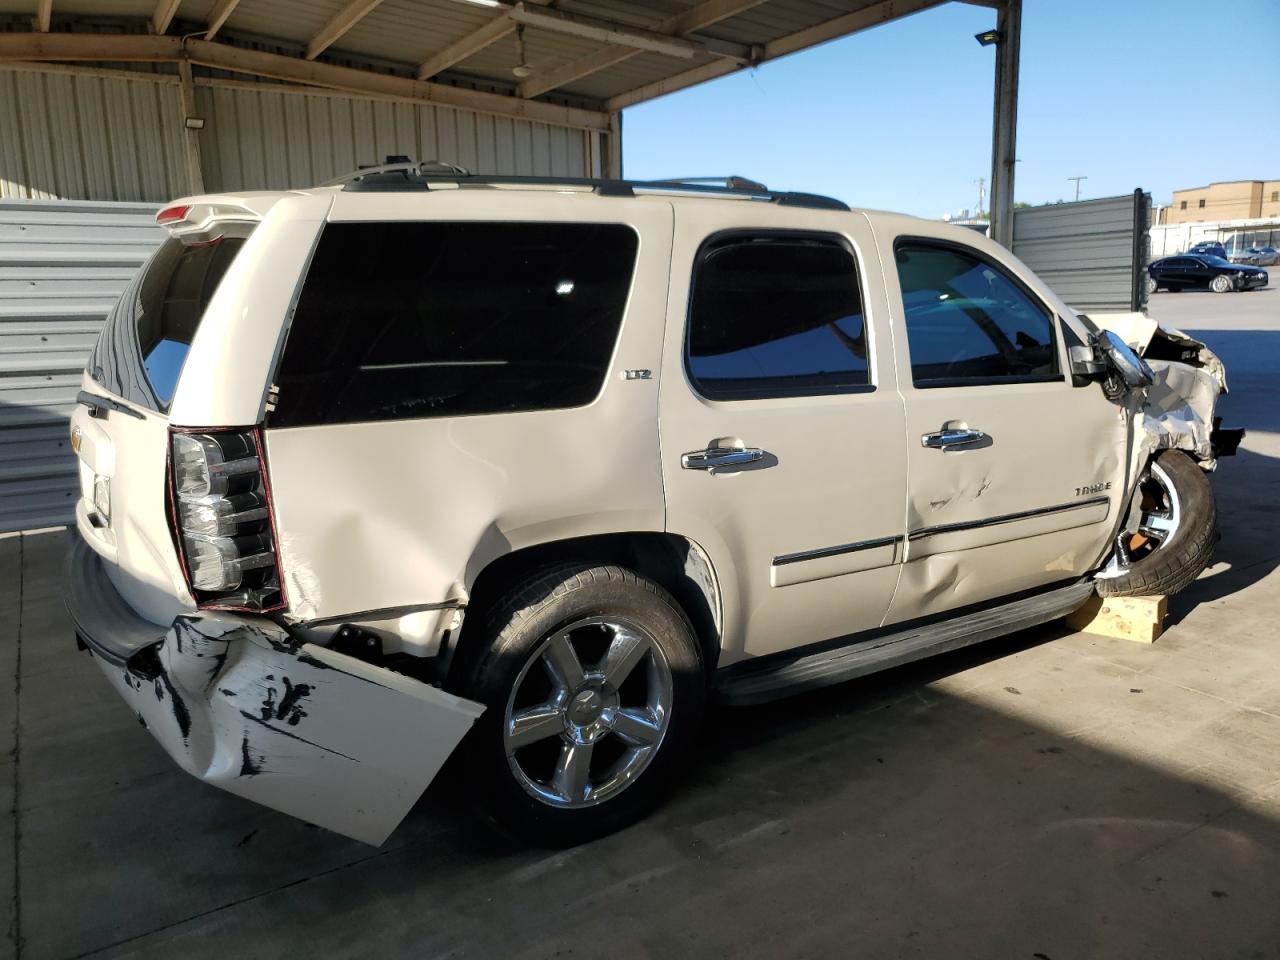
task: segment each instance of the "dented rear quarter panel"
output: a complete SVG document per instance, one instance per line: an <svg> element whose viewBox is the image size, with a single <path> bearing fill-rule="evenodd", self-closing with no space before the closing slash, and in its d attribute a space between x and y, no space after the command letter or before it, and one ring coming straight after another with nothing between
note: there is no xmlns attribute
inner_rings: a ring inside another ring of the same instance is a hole
<svg viewBox="0 0 1280 960"><path fill-rule="evenodd" d="M266 430L265 434L290 618L321 619L356 612L465 599L476 577L487 564L506 553L543 542L599 533L664 530L664 506L658 442L657 379L623 380L624 369L659 370L672 234L671 204L660 199L626 200L562 193L522 194L517 205L502 191L439 191L419 195L337 194L330 216L332 220L571 221L629 224L639 235L637 262L619 338L601 393L588 406L568 409Z"/></svg>

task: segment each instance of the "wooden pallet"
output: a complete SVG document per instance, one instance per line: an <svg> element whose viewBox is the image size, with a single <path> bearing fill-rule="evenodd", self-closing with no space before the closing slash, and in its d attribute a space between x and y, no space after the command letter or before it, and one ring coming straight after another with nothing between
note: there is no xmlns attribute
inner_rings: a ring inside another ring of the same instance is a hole
<svg viewBox="0 0 1280 960"><path fill-rule="evenodd" d="M1162 634L1167 610L1167 596L1156 596L1103 598L1094 596L1081 608L1065 619L1070 628L1086 633L1148 644L1154 643Z"/></svg>

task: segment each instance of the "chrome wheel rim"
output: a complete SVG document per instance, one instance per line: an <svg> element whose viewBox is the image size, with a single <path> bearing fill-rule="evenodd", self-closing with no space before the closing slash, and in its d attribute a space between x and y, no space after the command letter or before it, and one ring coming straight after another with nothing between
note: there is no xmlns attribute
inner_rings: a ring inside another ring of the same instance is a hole
<svg viewBox="0 0 1280 960"><path fill-rule="evenodd" d="M637 779L658 752L669 724L673 694L672 673L662 650L650 632L629 620L611 616L581 618L545 637L522 668L511 690L503 720L504 746L510 770L527 793L552 807L589 808L619 794Z"/></svg>
<svg viewBox="0 0 1280 960"><path fill-rule="evenodd" d="M1098 576L1101 580L1126 574L1133 564L1162 548L1174 538L1181 522L1181 502L1176 488L1168 474L1157 462L1153 462L1140 479L1136 495L1139 499L1139 518L1137 532L1123 531L1118 535L1112 557L1107 566Z"/></svg>

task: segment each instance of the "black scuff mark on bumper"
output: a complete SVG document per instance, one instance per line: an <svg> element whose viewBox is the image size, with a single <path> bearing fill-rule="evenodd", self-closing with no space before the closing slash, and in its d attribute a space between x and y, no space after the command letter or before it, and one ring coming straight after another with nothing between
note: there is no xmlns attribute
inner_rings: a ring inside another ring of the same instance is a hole
<svg viewBox="0 0 1280 960"><path fill-rule="evenodd" d="M359 759L348 755L273 725L242 709L240 713L242 717L275 733L298 741L323 751L353 762L360 763ZM249 735L246 730L246 740Z"/></svg>
<svg viewBox="0 0 1280 960"><path fill-rule="evenodd" d="M243 735L241 751L242 761L239 775L243 777L256 776L264 772L263 765L265 757L261 756L255 758L251 750L248 730Z"/></svg>
<svg viewBox="0 0 1280 960"><path fill-rule="evenodd" d="M300 703L313 692L311 685L304 683L293 684L288 677L281 678L285 688L284 695L276 702L277 687L270 687L260 709L262 720L283 720L290 726L295 726L308 715Z"/></svg>
<svg viewBox="0 0 1280 960"><path fill-rule="evenodd" d="M181 733L184 743L189 743L192 722L190 712L185 702L176 689L166 673L162 672L156 681L157 698L162 700L160 683L163 683L163 689L167 691L170 697L171 710Z"/></svg>

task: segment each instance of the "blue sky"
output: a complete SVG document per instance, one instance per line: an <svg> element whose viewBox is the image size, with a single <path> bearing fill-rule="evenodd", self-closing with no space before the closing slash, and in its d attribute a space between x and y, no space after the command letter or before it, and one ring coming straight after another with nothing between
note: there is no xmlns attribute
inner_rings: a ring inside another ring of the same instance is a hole
<svg viewBox="0 0 1280 960"><path fill-rule="evenodd" d="M994 52L973 40L973 34L994 26L994 11L965 3L950 4L629 109L624 114L624 172L630 178L741 173L772 186L831 194L854 204L934 217L977 204L977 177L989 178ZM1167 203L1173 190L1224 180L1280 177L1280 0L1024 0L1016 199L1036 204L1074 197L1070 176L1085 175L1081 198L1119 195L1140 186Z"/></svg>

